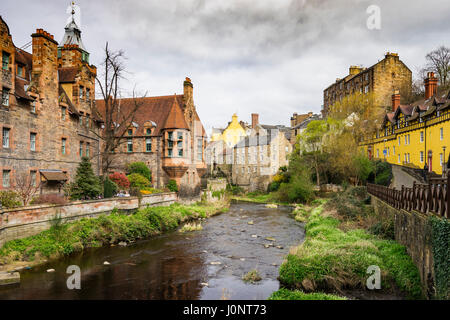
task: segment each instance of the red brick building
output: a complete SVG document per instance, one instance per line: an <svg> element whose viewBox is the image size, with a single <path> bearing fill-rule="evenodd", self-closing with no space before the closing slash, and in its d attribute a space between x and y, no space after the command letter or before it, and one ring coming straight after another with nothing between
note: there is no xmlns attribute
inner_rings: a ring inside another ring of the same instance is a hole
<svg viewBox="0 0 450 320"><path fill-rule="evenodd" d="M164 186L172 179L176 181L179 187L181 196L199 194L202 176L206 171L205 153L206 141L206 133L198 115L193 100L193 85L190 79L186 78L183 85L184 89L182 95L174 95L138 98L120 99L121 113L126 115L134 109L136 104L139 104L139 108L134 116L134 120L128 125L128 130L122 138L119 147L115 152L111 167L111 171L125 171L127 164L138 161L145 162L152 172L152 182L154 187L160 188ZM104 100L97 100L96 105L101 114L105 112Z"/></svg>
<svg viewBox="0 0 450 320"><path fill-rule="evenodd" d="M30 53L16 47L8 26L0 16L0 33L1 69L0 86L2 98L0 109L0 127L2 138L0 149L0 189L13 188L17 177L27 176L33 184L41 184L41 192L62 192L61 186L73 177L82 156L90 157L96 173L99 173L99 141L95 133L100 133L102 120L94 105L96 67L89 64L89 55L81 41L81 32L73 20L66 26L63 40L59 45L52 35L41 28L31 35L32 52Z"/></svg>

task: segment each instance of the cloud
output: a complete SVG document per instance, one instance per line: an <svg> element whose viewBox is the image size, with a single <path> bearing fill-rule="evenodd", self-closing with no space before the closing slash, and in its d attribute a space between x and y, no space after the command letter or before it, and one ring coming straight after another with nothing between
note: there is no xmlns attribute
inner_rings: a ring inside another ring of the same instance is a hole
<svg viewBox="0 0 450 320"><path fill-rule="evenodd" d="M201 118L206 128L225 126L235 111L243 120L250 121L250 113L259 112L261 123L289 125L289 117L295 112L321 111L323 89L337 78L345 76L350 65L358 64L369 66L383 58L385 51L398 52L402 60L414 71L416 66L422 65L427 52L446 42L450 29L450 3L446 1L370 0L194 0L146 1L130 0L96 1L80 0L79 4L83 23L83 42L91 54L91 62L100 65L104 45L107 40L112 48L125 50L128 78L124 85L124 93L129 95L135 84L140 92L148 91L150 95L181 93L184 76L190 76L194 84L194 98ZM8 23L17 45L30 41L29 35L38 27L43 27L61 40L66 17L66 6L57 1L32 1L18 0L2 5L3 16ZM372 4L380 6L382 22L381 30L367 30L367 7ZM27 8L25 13L17 8Z"/></svg>

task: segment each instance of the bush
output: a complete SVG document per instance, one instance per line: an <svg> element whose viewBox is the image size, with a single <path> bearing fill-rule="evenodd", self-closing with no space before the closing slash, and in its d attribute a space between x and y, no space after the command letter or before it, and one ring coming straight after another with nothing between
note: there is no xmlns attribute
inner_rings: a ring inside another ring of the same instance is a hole
<svg viewBox="0 0 450 320"><path fill-rule="evenodd" d="M172 192L178 192L178 188L177 184L175 180L170 180L166 186L168 190L169 189Z"/></svg>
<svg viewBox="0 0 450 320"><path fill-rule="evenodd" d="M104 179L103 186L103 190L104 198L110 198L116 195L117 191L118 191L118 187L116 183L107 177Z"/></svg>
<svg viewBox="0 0 450 320"><path fill-rule="evenodd" d="M19 194L14 191L10 190L5 190L7 191L0 191L0 204L1 202L3 208L12 208L17 207L22 205Z"/></svg>
<svg viewBox="0 0 450 320"><path fill-rule="evenodd" d="M305 203L303 202L308 202L313 199L314 195L313 187L311 182L305 175L301 176L297 175L292 177L290 182L281 184L278 191L275 196L280 202L287 202L291 203L298 202Z"/></svg>
<svg viewBox="0 0 450 320"><path fill-rule="evenodd" d="M67 203L67 201L65 197L61 195L55 194L45 194L37 196L29 203L34 205L37 204L50 204L63 205Z"/></svg>
<svg viewBox="0 0 450 320"><path fill-rule="evenodd" d="M136 173L133 173L127 176L127 177L130 183L130 187L132 188L136 188L140 190L149 187L151 187L150 181L146 178L140 174Z"/></svg>
<svg viewBox="0 0 450 320"><path fill-rule="evenodd" d="M278 182L273 181L275 182L270 183L268 187L268 191L270 192L274 192L278 190L280 186L280 183Z"/></svg>
<svg viewBox="0 0 450 320"><path fill-rule="evenodd" d="M115 173L109 175L109 179L113 181L119 188L127 190L130 186L130 183L126 175L122 173L117 172L113 172Z"/></svg>
<svg viewBox="0 0 450 320"><path fill-rule="evenodd" d="M152 175L150 170L144 162L135 162L129 164L127 170L128 168L128 173L131 174L136 173L141 175L147 179L151 182L152 180Z"/></svg>

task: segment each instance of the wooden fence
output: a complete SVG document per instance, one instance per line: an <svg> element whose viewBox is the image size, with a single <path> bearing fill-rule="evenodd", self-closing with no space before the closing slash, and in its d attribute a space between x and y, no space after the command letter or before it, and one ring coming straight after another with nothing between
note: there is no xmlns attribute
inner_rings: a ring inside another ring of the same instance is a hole
<svg viewBox="0 0 450 320"><path fill-rule="evenodd" d="M407 211L411 211L414 210L426 214L432 213L448 219L450 215L450 197L448 185L450 184L450 172L446 178L430 178L428 184L420 184L414 183L412 187L408 187L402 186L401 190L373 184L368 184L367 189L369 193L397 209L403 209Z"/></svg>

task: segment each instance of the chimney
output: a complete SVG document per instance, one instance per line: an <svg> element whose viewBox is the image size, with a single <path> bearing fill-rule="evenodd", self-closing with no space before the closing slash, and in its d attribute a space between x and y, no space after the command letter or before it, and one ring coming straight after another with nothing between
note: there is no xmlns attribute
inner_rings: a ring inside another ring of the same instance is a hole
<svg viewBox="0 0 450 320"><path fill-rule="evenodd" d="M398 90L395 90L394 94L392 96L392 111L395 112L400 105L400 98L401 98L400 94Z"/></svg>
<svg viewBox="0 0 450 320"><path fill-rule="evenodd" d="M253 129L256 128L256 127L259 123L259 114L255 113L253 113L251 114L252 120L252 127Z"/></svg>
<svg viewBox="0 0 450 320"><path fill-rule="evenodd" d="M187 109L193 108L194 104L193 103L193 85L190 78L188 77L186 77L183 85L184 87L184 94L183 99Z"/></svg>
<svg viewBox="0 0 450 320"><path fill-rule="evenodd" d="M428 99L435 95L437 91L437 87L438 79L434 76L434 72L429 72L427 73L427 77L425 80L425 99Z"/></svg>
<svg viewBox="0 0 450 320"><path fill-rule="evenodd" d="M358 74L362 71L362 67L356 66L350 66L349 69L349 75L354 75Z"/></svg>
<svg viewBox="0 0 450 320"><path fill-rule="evenodd" d="M54 40L54 36L42 29L37 29L36 32L31 35L32 39L32 79L39 87L50 86L53 88L57 88L58 75L57 56L57 47L58 43Z"/></svg>

